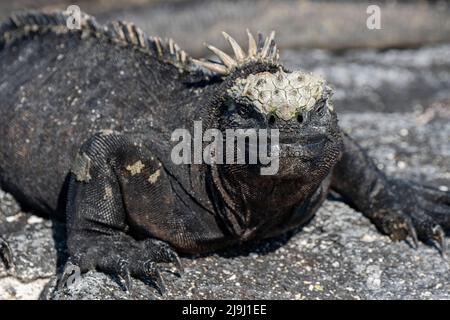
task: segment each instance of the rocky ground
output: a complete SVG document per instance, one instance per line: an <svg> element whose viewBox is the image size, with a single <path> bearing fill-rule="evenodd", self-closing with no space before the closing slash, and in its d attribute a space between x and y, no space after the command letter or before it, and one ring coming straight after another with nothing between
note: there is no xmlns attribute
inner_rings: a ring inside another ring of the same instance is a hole
<svg viewBox="0 0 450 320"><path fill-rule="evenodd" d="M335 197L328 200L310 223L301 230L272 240L199 257L189 256L181 257L186 271L180 279L169 265L164 273L168 292L163 296L151 285L134 279L132 292L124 291L119 280L101 273L89 272L69 288L55 292L56 275L65 257L64 246L64 225L22 211L11 196L0 191L0 231L10 243L15 256L15 269L8 273L0 262L0 299L204 299L208 298L275 299L450 299L450 253L444 259L434 246L421 244L416 251L406 242L394 243L387 237L380 234L368 220ZM405 50L353 50L338 54L323 50L282 50L282 59L288 67L307 69L323 75L330 81L336 91L334 98L341 126L369 150L380 168L392 175L433 185L447 191L450 186L450 46L445 44ZM121 9L117 15L132 14ZM146 15L136 13L137 21Z"/></svg>

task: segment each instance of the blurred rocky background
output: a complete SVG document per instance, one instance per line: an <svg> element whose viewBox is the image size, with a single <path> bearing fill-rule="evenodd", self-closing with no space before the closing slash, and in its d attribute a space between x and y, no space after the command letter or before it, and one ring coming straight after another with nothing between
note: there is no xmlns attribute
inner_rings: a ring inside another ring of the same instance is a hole
<svg viewBox="0 0 450 320"><path fill-rule="evenodd" d="M288 68L308 70L323 75L335 89L334 101L342 127L359 141L375 159L378 166L390 174L428 184L447 191L450 187L450 5L445 1L227 1L187 0L158 1L154 0L96 0L92 1L46 0L21 0L17 1L0 1L0 19L4 20L12 11L28 9L63 10L74 3L103 23L118 19L134 22L148 34L172 38L194 57L209 56L202 43L207 42L229 50L219 31L225 30L246 46L245 29L266 32L276 30L281 59ZM135 280L132 292L123 291L119 280L100 273L90 272L68 289L54 291L56 276L65 258L64 243L64 225L22 211L12 196L0 191L0 233L8 239L15 254L16 268L8 273L0 263L0 299L143 299L202 298L349 299L450 299L450 259L440 256L433 244L421 244L416 251L406 242L394 243L377 231L368 220L336 198L330 197L312 222L299 231L272 240L199 257L187 256L182 258L187 273L180 279L169 269L164 274L169 292L162 298L154 287ZM366 27L367 6L377 4L381 10L381 30L371 30Z"/></svg>

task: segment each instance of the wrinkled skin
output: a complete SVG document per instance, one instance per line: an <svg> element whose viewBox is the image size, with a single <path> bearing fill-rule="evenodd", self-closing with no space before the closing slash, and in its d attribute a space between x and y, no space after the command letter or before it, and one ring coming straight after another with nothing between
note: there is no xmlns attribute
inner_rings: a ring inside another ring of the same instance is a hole
<svg viewBox="0 0 450 320"><path fill-rule="evenodd" d="M389 178L379 171L361 148L338 128L336 112L325 107L326 101L320 100L308 111L288 120L262 113L253 105L233 100L226 91L240 78L265 71L276 73L279 65L261 62L246 63L224 77L206 77L199 73L182 71L156 56L89 36L80 37L80 33L41 33L32 37L24 37L0 47L0 122L0 185L27 206L55 217L66 217L67 225L69 261L59 283L62 288L74 265L83 272L93 269L120 275L130 287L130 276L141 278L150 277L163 292L164 284L158 268L158 262L174 262L182 269L177 252L193 253L213 251L246 241L271 237L303 225L313 216L331 188L340 194L394 240L436 240L444 251L444 230L450 230L450 194L414 183ZM279 129L281 150L278 174L265 177L259 174L260 165L175 165L169 156L173 145L169 135L177 128L186 128L192 132L193 121L202 119L203 129L216 128L222 131L235 128ZM13 260L8 244L0 237L0 250L8 266Z"/></svg>

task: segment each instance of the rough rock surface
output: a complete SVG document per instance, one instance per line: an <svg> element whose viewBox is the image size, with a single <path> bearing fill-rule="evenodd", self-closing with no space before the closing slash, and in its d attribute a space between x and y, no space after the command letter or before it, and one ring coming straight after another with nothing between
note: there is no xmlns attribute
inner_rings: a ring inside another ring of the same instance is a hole
<svg viewBox="0 0 450 320"><path fill-rule="evenodd" d="M101 22L117 18L135 22L150 34L155 34L165 37L173 37L176 42L193 54L204 55L207 49L201 44L205 41L225 47L226 43L220 33L223 29L237 39L239 43L246 43L245 27L255 31L269 32L271 30L277 30L277 46L284 49L315 48L342 50L353 48L402 48L415 47L425 44L444 42L449 41L450 22L448 18L450 11L448 3L444 1L426 4L422 1L359 1L346 0L342 1L252 0L229 1L225 0L193 0L156 3L152 6L144 6L104 9L103 12L97 11L97 16ZM374 4L378 5L382 16L381 29L373 30L367 28L367 7ZM90 10L86 3L80 3L80 7Z"/></svg>

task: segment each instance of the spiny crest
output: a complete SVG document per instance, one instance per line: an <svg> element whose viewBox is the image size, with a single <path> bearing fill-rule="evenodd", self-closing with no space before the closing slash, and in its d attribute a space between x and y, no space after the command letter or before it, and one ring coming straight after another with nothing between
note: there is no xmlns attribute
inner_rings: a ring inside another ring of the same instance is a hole
<svg viewBox="0 0 450 320"><path fill-rule="evenodd" d="M211 45L207 45L207 48L211 50L220 60L220 63L216 63L203 60L192 59L193 62L199 66L220 75L227 75L229 74L238 67L243 65L251 61L256 61L265 62L273 64L278 64L279 58L279 52L274 40L275 35L275 31L272 31L269 36L265 38L261 33L258 33L258 40L257 42L251 33L247 28L248 42L248 50L246 54L239 44L229 35L225 32L221 32L232 48L234 53L234 58L215 47Z"/></svg>
<svg viewBox="0 0 450 320"><path fill-rule="evenodd" d="M190 64L190 58L187 53L183 50L171 39L162 39L158 37L149 37L139 28L132 23L120 21L110 23L104 26L98 24L94 18L83 12L80 12L80 24L79 28L71 29L67 27L68 12L51 12L28 11L13 13L7 22L0 24L0 48L6 44L14 42L16 40L35 34L41 34L52 32L59 34L70 33L80 33L83 38L91 37L96 38L103 38L120 46L131 46L136 49L156 56L163 61L171 63L181 70L191 71L191 67L198 68Z"/></svg>

